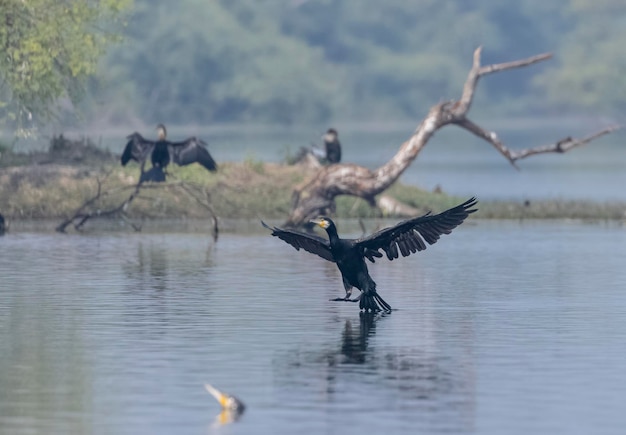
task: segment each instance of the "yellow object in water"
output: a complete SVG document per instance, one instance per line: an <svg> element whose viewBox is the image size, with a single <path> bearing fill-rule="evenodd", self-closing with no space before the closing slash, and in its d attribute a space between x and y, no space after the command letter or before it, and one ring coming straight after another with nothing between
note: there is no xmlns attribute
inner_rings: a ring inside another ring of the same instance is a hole
<svg viewBox="0 0 626 435"><path fill-rule="evenodd" d="M222 411L216 420L221 424L227 424L237 420L243 413L245 409L245 406L243 402L234 396L220 391L211 385L209 384L205 384L205 388L218 402L222 407Z"/></svg>

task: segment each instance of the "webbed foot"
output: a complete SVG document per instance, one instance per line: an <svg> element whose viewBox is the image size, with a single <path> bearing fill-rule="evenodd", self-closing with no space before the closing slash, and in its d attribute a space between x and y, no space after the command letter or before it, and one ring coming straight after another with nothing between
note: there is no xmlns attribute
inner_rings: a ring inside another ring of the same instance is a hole
<svg viewBox="0 0 626 435"><path fill-rule="evenodd" d="M360 295L353 299L350 299L350 295L345 296L347 297L342 298L338 298L330 299L330 301L336 301L353 302L359 302L361 298L361 295Z"/></svg>

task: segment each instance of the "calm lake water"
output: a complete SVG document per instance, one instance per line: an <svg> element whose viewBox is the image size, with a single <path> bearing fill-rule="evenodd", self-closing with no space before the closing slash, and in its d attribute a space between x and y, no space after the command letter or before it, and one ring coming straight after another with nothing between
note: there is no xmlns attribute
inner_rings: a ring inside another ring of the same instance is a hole
<svg viewBox="0 0 626 435"><path fill-rule="evenodd" d="M551 434L622 434L626 425L626 230L617 224L581 224L562 221L533 223L469 221L424 252L398 261L377 263L370 268L383 296L398 311L375 319L360 316L356 305L327 300L343 293L336 267L314 256L297 251L261 230L224 234L216 244L200 233L59 235L39 232L16 232L0 238L0 434L196 434L200 433L259 434L315 433L338 434L388 433ZM219 405L202 387L207 381L242 398L249 408L240 420L227 426L216 426Z"/></svg>

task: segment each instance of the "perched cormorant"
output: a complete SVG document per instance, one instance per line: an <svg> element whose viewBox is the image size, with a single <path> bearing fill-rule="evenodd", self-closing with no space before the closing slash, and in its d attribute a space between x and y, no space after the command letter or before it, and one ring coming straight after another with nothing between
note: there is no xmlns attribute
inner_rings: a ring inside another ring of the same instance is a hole
<svg viewBox="0 0 626 435"><path fill-rule="evenodd" d="M207 150L205 142L195 137L191 137L181 142L171 142L166 139L167 132L164 124L159 124L157 128L158 138L157 142L144 139L139 133L135 132L127 137L128 142L121 157L121 163L124 167L130 160L134 160L142 164L142 172L141 181L165 181L165 175L164 170L170 162L183 166L198 162L208 170L217 171L217 164ZM143 172L143 166L149 154L152 166L149 171Z"/></svg>
<svg viewBox="0 0 626 435"><path fill-rule="evenodd" d="M4 235L6 231L6 222L4 217L1 213L0 216L0 236Z"/></svg>
<svg viewBox="0 0 626 435"><path fill-rule="evenodd" d="M367 311L390 311L391 307L377 292L375 283L369 274L365 258L373 262L384 255L378 251L383 250L389 260L408 255L426 249L425 242L431 245L435 243L442 234L448 234L477 209L473 208L477 203L476 198L472 198L463 203L436 215L428 213L422 216L406 220L394 226L379 231L369 236L358 239L343 239L338 236L336 227L331 219L324 217L310 221L326 230L329 239L289 229L272 228L261 222L264 226L272 231L272 235L281 239L299 250L301 248L326 260L336 263L341 273L346 294L345 298L332 299L355 302L360 301L360 309ZM363 292L354 299L350 299L353 286Z"/></svg>
<svg viewBox="0 0 626 435"><path fill-rule="evenodd" d="M323 137L326 155L326 161L331 164L339 163L341 159L341 145L338 139L338 135L337 131L333 128L329 128Z"/></svg>

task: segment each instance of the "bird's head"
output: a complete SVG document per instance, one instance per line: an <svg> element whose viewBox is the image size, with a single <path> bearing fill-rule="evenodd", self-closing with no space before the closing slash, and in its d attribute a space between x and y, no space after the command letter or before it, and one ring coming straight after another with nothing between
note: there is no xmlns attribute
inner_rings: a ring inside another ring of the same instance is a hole
<svg viewBox="0 0 626 435"><path fill-rule="evenodd" d="M336 227L334 223L330 218L326 217L319 217L319 218L311 220L310 222L315 224L324 229L327 231L331 230L332 232L333 228L336 232Z"/></svg>
<svg viewBox="0 0 626 435"><path fill-rule="evenodd" d="M158 124L156 130L157 128L157 132L159 140L165 140L167 135L166 126L165 128L164 124Z"/></svg>
<svg viewBox="0 0 626 435"><path fill-rule="evenodd" d="M338 132L333 128L329 128L326 133L322 136L322 139L326 142L333 142L337 140L338 136Z"/></svg>
<svg viewBox="0 0 626 435"><path fill-rule="evenodd" d="M209 384L205 384L206 390L216 399L223 409L232 412L243 412L245 406L240 400L235 397L217 390L216 388Z"/></svg>

